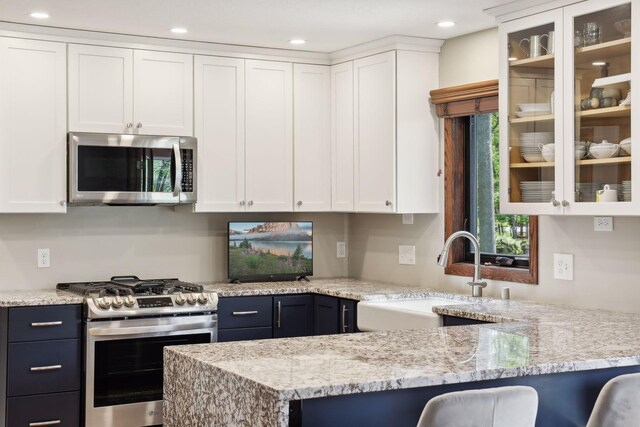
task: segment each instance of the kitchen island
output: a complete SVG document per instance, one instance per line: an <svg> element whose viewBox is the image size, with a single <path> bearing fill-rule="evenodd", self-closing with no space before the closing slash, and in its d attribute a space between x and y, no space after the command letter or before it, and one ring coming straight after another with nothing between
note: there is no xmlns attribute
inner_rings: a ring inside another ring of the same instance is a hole
<svg viewBox="0 0 640 427"><path fill-rule="evenodd" d="M433 308L440 314L501 323L418 330L367 333L170 347L165 350L164 426L268 426L415 425L423 406L429 398L447 391L513 384L533 385L540 393L539 425L583 425L598 392L606 380L622 373L640 371L640 315L552 305L483 299L476 303ZM404 298L433 296L428 289L414 294L407 290L399 293ZM466 298L450 294L449 299Z"/></svg>

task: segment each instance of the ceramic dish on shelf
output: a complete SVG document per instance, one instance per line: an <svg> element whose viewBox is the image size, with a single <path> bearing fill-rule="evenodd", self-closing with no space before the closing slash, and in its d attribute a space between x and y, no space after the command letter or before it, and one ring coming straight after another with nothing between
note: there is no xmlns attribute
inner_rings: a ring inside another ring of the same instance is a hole
<svg viewBox="0 0 640 427"><path fill-rule="evenodd" d="M619 144L621 149L621 152L623 152L628 155L631 155L631 138L627 138L619 142Z"/></svg>
<svg viewBox="0 0 640 427"><path fill-rule="evenodd" d="M551 114L550 110L546 110L548 111L519 111L515 113L518 118L527 118L532 117L549 115Z"/></svg>
<svg viewBox="0 0 640 427"><path fill-rule="evenodd" d="M629 19L624 19L614 23L614 28L619 32L626 38L632 37L631 36L631 20Z"/></svg>
<svg viewBox="0 0 640 427"><path fill-rule="evenodd" d="M602 143L598 144L591 144L588 151L591 158L598 159L603 159L616 157L620 151L620 145L608 143L607 141L603 141Z"/></svg>
<svg viewBox="0 0 640 427"><path fill-rule="evenodd" d="M548 103L526 103L522 104L517 104L517 106L521 112L550 112L551 110L551 105Z"/></svg>

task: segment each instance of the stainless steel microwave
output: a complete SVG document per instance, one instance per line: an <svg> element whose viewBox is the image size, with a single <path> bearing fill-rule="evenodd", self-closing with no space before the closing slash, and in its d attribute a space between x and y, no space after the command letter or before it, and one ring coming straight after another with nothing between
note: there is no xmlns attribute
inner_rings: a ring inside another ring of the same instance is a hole
<svg viewBox="0 0 640 427"><path fill-rule="evenodd" d="M176 205L196 202L197 150L197 138L187 137L85 133L68 133L68 202L72 205Z"/></svg>

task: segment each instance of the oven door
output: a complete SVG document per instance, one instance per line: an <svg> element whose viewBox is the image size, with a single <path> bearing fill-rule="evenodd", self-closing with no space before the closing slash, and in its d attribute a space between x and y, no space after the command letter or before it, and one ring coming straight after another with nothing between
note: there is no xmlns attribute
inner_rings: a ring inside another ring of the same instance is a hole
<svg viewBox="0 0 640 427"><path fill-rule="evenodd" d="M129 319L114 321L90 321L86 323L85 392L85 426L90 427L132 427L162 425L163 359L164 346L217 342L217 314L189 316L136 319Z"/></svg>
<svg viewBox="0 0 640 427"><path fill-rule="evenodd" d="M82 133L69 133L68 157L69 167L68 193L69 203L74 205L89 204L125 205L146 204L176 204L195 201L195 184L192 177L194 173L196 138ZM187 193L182 192L183 186Z"/></svg>

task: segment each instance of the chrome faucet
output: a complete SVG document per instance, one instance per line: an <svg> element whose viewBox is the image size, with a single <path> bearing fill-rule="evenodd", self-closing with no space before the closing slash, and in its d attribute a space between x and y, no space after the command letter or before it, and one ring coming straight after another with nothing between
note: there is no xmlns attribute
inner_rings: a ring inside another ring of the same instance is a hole
<svg viewBox="0 0 640 427"><path fill-rule="evenodd" d="M448 260L450 247L454 240L455 240L459 237L464 237L470 240L473 246L474 252L474 272L472 281L467 284L472 287L472 297L482 297L482 289L488 286L486 282L482 281L481 277L480 254L479 243L476 237L472 234L466 231L458 231L449 236L445 243L442 251L437 260L438 265L446 268Z"/></svg>

